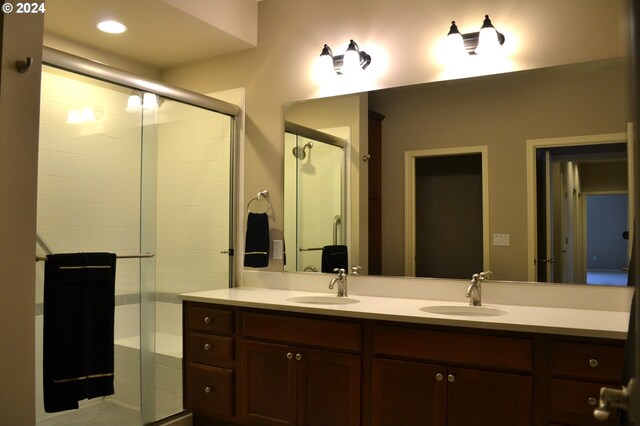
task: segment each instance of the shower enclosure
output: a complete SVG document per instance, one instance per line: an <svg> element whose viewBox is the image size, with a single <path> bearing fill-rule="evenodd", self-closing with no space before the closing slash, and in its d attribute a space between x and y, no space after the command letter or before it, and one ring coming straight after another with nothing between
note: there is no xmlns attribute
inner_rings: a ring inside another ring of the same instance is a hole
<svg viewBox="0 0 640 426"><path fill-rule="evenodd" d="M111 397L81 401L79 410L50 414L43 411L42 378L42 330L44 262L37 262L36 321L36 361L37 421L39 425L106 424L131 425L146 424L182 411L182 313L178 294L208 289L229 287L233 279L233 199L234 129L236 106L197 94L155 83L45 47L42 80L38 191L37 254L102 251L118 254L115 303L115 394Z"/></svg>
<svg viewBox="0 0 640 426"><path fill-rule="evenodd" d="M345 245L345 225L344 221L346 204L346 176L345 163L347 140L293 123L286 122L285 138L285 243L296 250L286 250L294 255L288 256L285 266L286 271L320 272L322 248L328 245Z"/></svg>

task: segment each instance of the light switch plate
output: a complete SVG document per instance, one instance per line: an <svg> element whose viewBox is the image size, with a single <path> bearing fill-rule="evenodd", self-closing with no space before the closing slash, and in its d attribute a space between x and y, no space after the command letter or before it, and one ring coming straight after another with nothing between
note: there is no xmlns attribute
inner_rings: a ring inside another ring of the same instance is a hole
<svg viewBox="0 0 640 426"><path fill-rule="evenodd" d="M509 246L510 244L510 234L493 234L493 245L500 246Z"/></svg>
<svg viewBox="0 0 640 426"><path fill-rule="evenodd" d="M272 248L273 258L275 260L282 260L283 258L283 240L273 240Z"/></svg>

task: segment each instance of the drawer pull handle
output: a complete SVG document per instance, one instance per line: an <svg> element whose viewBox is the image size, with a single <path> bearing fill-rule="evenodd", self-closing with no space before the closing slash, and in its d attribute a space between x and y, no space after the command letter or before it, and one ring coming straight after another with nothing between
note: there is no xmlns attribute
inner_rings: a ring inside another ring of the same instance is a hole
<svg viewBox="0 0 640 426"><path fill-rule="evenodd" d="M596 406L598 403L598 399L594 397L589 397L588 400L588 404L591 406Z"/></svg>
<svg viewBox="0 0 640 426"><path fill-rule="evenodd" d="M454 375L453 374L449 374L447 378L448 381L452 383L455 382L456 379Z"/></svg>
<svg viewBox="0 0 640 426"><path fill-rule="evenodd" d="M443 381L444 377L445 376L441 373L437 373L435 377L437 381Z"/></svg>
<svg viewBox="0 0 640 426"><path fill-rule="evenodd" d="M286 355L286 358L290 360L293 358L293 354L290 352L289 351Z"/></svg>
<svg viewBox="0 0 640 426"><path fill-rule="evenodd" d="M589 360L589 366L593 368L596 368L599 364L598 360L593 358Z"/></svg>
<svg viewBox="0 0 640 426"><path fill-rule="evenodd" d="M298 354L295 355L295 359L298 361L300 361L302 359L302 355L298 353Z"/></svg>
<svg viewBox="0 0 640 426"><path fill-rule="evenodd" d="M205 343L204 346L203 345L205 351L207 351L211 349L211 344L207 343Z"/></svg>
<svg viewBox="0 0 640 426"><path fill-rule="evenodd" d="M207 386L207 387L204 388L204 392L207 394L209 394L213 391L212 387Z"/></svg>
<svg viewBox="0 0 640 426"><path fill-rule="evenodd" d="M204 319L204 323L206 324L210 324L212 320L211 317L207 316Z"/></svg>

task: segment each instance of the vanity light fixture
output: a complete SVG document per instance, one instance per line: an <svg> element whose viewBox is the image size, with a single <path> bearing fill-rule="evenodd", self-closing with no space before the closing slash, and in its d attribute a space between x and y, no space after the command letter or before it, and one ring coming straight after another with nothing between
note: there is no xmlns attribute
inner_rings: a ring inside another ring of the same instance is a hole
<svg viewBox="0 0 640 426"><path fill-rule="evenodd" d="M337 74L351 74L357 71L366 69L371 64L371 56L365 52L360 50L357 44L354 40L350 40L348 47L345 53L341 55L334 55L330 47L325 43L319 58L320 64L319 66L327 70L333 69Z"/></svg>
<svg viewBox="0 0 640 426"><path fill-rule="evenodd" d="M456 49L461 52L464 49L468 55L489 55L495 53L504 43L505 39L504 35L498 32L492 24L487 14L479 32L461 34L455 22L453 20L447 37L452 49Z"/></svg>

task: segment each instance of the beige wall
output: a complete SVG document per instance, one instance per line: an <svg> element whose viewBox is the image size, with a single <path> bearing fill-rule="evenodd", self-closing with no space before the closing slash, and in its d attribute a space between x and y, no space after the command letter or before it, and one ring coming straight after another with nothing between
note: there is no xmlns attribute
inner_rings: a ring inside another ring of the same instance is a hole
<svg viewBox="0 0 640 426"><path fill-rule="evenodd" d="M0 425L29 425L35 422L34 402L35 398L35 240L38 142L38 130L43 14L11 14L5 13L0 16L0 55L3 61L0 73L0 295L0 339L5 349L0 354ZM16 71L15 62L30 57L35 61L27 73L21 74Z"/></svg>
<svg viewBox="0 0 640 426"><path fill-rule="evenodd" d="M238 87L246 87L246 123L245 170L252 170L244 175L245 203L258 191L265 188L269 190L274 209L272 228L282 231L283 227L283 104L293 101L445 79L452 75L460 77L498 71L511 71L624 56L628 51L626 17L627 1L594 0L589 2L578 0L542 0L534 2L523 0L492 0L480 3L470 0L454 2L372 0L365 2L329 0L321 2L313 0L264 0L259 4L259 28L257 48L162 72L162 79L169 83L204 93ZM507 36L509 57L494 66L473 66L463 69L447 69L437 55L451 20L455 19L463 32L476 31L485 13L490 13L494 24ZM373 57L372 64L359 80L346 84L341 79L332 87L319 86L312 76L312 66L324 43L330 44L335 53L342 53L351 37ZM282 263L272 262L270 270L282 270Z"/></svg>

